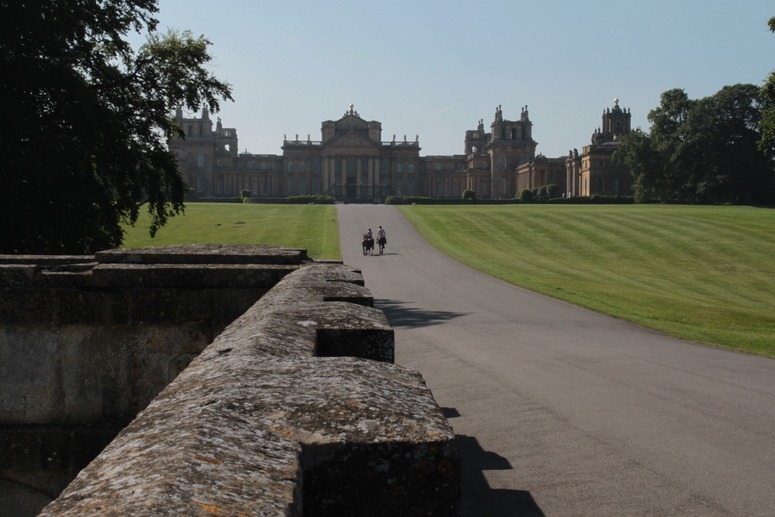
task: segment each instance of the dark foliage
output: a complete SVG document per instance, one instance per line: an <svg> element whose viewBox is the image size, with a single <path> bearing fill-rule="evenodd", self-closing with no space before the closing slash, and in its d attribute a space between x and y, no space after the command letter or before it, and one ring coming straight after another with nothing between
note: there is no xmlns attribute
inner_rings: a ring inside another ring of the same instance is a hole
<svg viewBox="0 0 775 517"><path fill-rule="evenodd" d="M324 195L301 195L299 196L292 196L285 198L280 202L291 204L334 204L335 200L334 196Z"/></svg>
<svg viewBox="0 0 775 517"><path fill-rule="evenodd" d="M761 89L753 85L738 84L723 88L713 96L697 100L690 100L683 90L675 89L664 92L661 97L661 104L648 114L652 125L650 135L637 130L623 138L614 156L616 160L628 166L634 177L634 191L637 202L657 201L661 202L759 204L770 203L775 200L773 163L762 150L762 114L767 112L769 103L764 100Z"/></svg>
<svg viewBox="0 0 775 517"><path fill-rule="evenodd" d="M207 40L182 33L155 34L157 0L68 0L0 0L0 142L0 253L87 253L120 245L123 237L122 222L134 223L144 203L152 216L151 234L182 209L186 189L167 144L169 138L183 136L173 117L175 107L218 109L218 99L230 98L230 87L210 75L202 66L210 60ZM125 40L129 32L150 30L148 42L137 52Z"/></svg>
<svg viewBox="0 0 775 517"><path fill-rule="evenodd" d="M520 202L527 203L533 202L536 196L532 191L528 189L524 189L518 193L517 198Z"/></svg>

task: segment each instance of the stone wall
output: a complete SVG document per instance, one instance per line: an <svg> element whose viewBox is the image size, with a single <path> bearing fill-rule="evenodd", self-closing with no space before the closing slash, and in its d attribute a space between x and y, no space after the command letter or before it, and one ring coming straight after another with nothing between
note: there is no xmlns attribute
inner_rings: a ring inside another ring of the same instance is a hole
<svg viewBox="0 0 775 517"><path fill-rule="evenodd" d="M0 256L0 508L16 508L19 501L52 500L160 391L230 323L246 311L279 280L308 260L304 251L254 246L195 245L179 247L105 251L92 256ZM20 506L43 507L38 503L27 505L21 501ZM21 510L11 514L28 514Z"/></svg>
<svg viewBox="0 0 775 517"><path fill-rule="evenodd" d="M460 467L455 435L418 373L393 364L394 335L383 313L373 308L373 301L359 272L338 264L303 264L295 266L280 282L228 326L88 465L42 515L241 515L346 515L454 515L459 513ZM193 269L203 278L210 262L199 267L164 267L157 256L151 270L144 269L141 276L163 278L165 282L189 285L181 279ZM97 270L143 263L144 257L114 253L100 258ZM144 279L135 288L149 285Z"/></svg>

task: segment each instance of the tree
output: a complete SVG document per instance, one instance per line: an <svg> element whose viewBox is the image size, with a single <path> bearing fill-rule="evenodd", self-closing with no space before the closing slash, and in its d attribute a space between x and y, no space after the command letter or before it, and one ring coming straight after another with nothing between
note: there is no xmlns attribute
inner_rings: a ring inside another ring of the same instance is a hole
<svg viewBox="0 0 775 517"><path fill-rule="evenodd" d="M630 171L634 179L633 188L635 201L639 203L653 200L668 201L676 198L675 190L666 180L669 176L666 171L667 161L659 152L650 136L642 131L638 130L625 135L620 142L613 157L617 162L626 166Z"/></svg>
<svg viewBox="0 0 775 517"><path fill-rule="evenodd" d="M231 87L211 75L203 66L210 61L207 39L184 32L156 33L157 0L71 0L64 2L56 0L0 0L0 19L11 20L0 33L0 149L0 253L87 253L120 245L123 238L122 223L135 223L144 204L152 216L150 231L152 235L172 216L183 211L185 186L167 142L171 138L184 136L174 119L175 107L197 110L203 106L217 112L220 100L231 99ZM130 30L149 33L147 43L136 52L126 39Z"/></svg>
<svg viewBox="0 0 775 517"><path fill-rule="evenodd" d="M775 71L772 71L762 88L761 93L762 100L765 104L762 110L761 127L761 139L759 143L759 147L770 160L775 159ZM769 19L768 26L771 32L775 32L775 17Z"/></svg>
<svg viewBox="0 0 775 517"><path fill-rule="evenodd" d="M694 103L688 97L684 90L676 88L663 92L660 97L660 105L647 115L651 125L650 135L636 130L623 138L612 157L629 168L634 179L634 193L636 201L641 202L653 200L665 202L682 199L687 173L683 165L682 146L686 139L684 124Z"/></svg>
<svg viewBox="0 0 775 517"><path fill-rule="evenodd" d="M739 84L724 87L713 96L691 101L682 89L674 89L662 93L660 106L650 112L648 118L652 124L650 135L637 131L622 138L613 158L628 166L633 175L635 196L638 202L651 200L702 203L764 203L772 201L773 170L770 162L760 148L761 134L762 98L758 87L748 84Z"/></svg>
<svg viewBox="0 0 775 517"><path fill-rule="evenodd" d="M663 168L653 168L653 172L662 175L651 180L660 201L685 200L688 181L688 169L691 165L691 157L686 157L684 145L687 140L686 129L684 124L695 104L682 89L673 89L665 92L661 95L661 103L659 107L649 113L648 118L652 125L651 137L656 151L663 159Z"/></svg>
<svg viewBox="0 0 775 517"><path fill-rule="evenodd" d="M689 182L693 187L692 201L708 203L762 203L768 200L768 186L772 176L771 165L757 144L761 141L760 124L762 108L760 101L760 87L748 84L737 84L723 88L713 96L702 99L696 102L684 124L687 139L683 147L683 153L686 157Z"/></svg>

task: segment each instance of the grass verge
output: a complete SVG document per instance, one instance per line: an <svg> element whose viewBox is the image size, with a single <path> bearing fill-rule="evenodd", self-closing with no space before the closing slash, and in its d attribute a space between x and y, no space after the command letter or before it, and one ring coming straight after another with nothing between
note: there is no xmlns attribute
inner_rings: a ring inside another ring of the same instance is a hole
<svg viewBox="0 0 775 517"><path fill-rule="evenodd" d="M306 248L312 258L340 259L339 236L334 205L298 205L187 203L184 215L173 217L152 239L148 232L150 218L146 212L142 212L136 225L125 227L124 247L139 247L202 243L245 244L256 244Z"/></svg>
<svg viewBox="0 0 775 517"><path fill-rule="evenodd" d="M574 206L562 205L452 206L415 206L399 207L429 242L455 259L508 282L685 339L775 357L775 210L762 208L653 205Z"/></svg>

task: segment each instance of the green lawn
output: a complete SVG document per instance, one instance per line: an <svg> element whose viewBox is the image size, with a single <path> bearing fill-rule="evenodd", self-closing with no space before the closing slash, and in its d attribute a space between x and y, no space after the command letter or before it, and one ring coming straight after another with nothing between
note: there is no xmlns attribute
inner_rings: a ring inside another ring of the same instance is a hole
<svg viewBox="0 0 775 517"><path fill-rule="evenodd" d="M174 217L151 238L148 231L149 219L147 212L141 212L141 216L134 227L127 227L123 247L140 247L200 243L233 243L258 244L305 248L310 256L316 258L339 259L340 255L338 227L334 205L250 204L187 203L184 215Z"/></svg>
<svg viewBox="0 0 775 517"><path fill-rule="evenodd" d="M512 283L683 338L715 344L775 357L775 210L763 208L642 205L588 205L428 206L417 205L400 208L432 244L460 261ZM193 243L248 243L307 248L309 255L318 258L340 258L338 229L334 205L281 205L188 203L185 215L174 217L152 240L149 236L147 214L143 213L136 227L128 227L124 247L138 247Z"/></svg>
<svg viewBox="0 0 775 517"><path fill-rule="evenodd" d="M775 357L775 210L766 208L644 205L588 205L430 206L401 206L404 213L433 245L461 262L520 286L684 338Z"/></svg>

